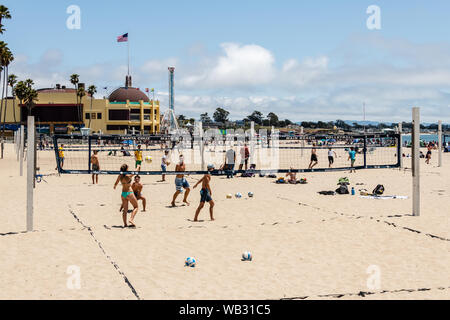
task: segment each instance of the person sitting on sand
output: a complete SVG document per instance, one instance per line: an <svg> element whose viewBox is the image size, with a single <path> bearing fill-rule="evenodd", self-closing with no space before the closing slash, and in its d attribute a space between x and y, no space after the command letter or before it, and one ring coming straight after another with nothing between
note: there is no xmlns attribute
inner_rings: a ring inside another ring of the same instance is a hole
<svg viewBox="0 0 450 320"><path fill-rule="evenodd" d="M171 205L172 207L176 207L175 202L178 195L182 193L184 188L186 192L185 193L183 203L184 203L189 206L189 202L187 200L188 196L190 192L190 186L183 174L178 174L175 179L176 191L174 195L173 194L173 199ZM183 155L180 155L180 161L176 166L175 172L182 172L186 171Z"/></svg>
<svg viewBox="0 0 450 320"><path fill-rule="evenodd" d="M117 179L114 185L115 190L119 182L122 184L122 188L121 199L122 201L121 212L123 208L123 217L124 227L128 227L127 223L128 204L129 202L133 205L133 210L131 215L131 219L128 222L132 227L136 227L134 220L135 217L138 212L138 204L132 188L132 179L133 175L120 174ZM120 170L122 173L128 171L128 166L129 165L125 164L121 166Z"/></svg>
<svg viewBox="0 0 450 320"><path fill-rule="evenodd" d="M295 169L291 168L293 167L289 168L292 170L286 174L286 177L289 177L288 182L288 183L293 184L297 184L296 173L296 172L291 171Z"/></svg>
<svg viewBox="0 0 450 320"><path fill-rule="evenodd" d="M311 169L318 164L318 159L317 154L316 145L317 144L313 143L313 147L311 151L311 160L308 169Z"/></svg>
<svg viewBox="0 0 450 320"><path fill-rule="evenodd" d="M92 157L91 155L92 172L93 170L92 176L92 180L93 184L98 184L98 175L99 177L98 171L100 171L100 167L98 155L98 150L94 150L93 153Z"/></svg>
<svg viewBox="0 0 450 320"><path fill-rule="evenodd" d="M211 172L215 169L213 165L208 165L208 173L204 175L202 179L201 179L195 184L194 189L201 183L202 183L202 188L200 191L200 203L196 211L194 219L194 222L198 222L198 217L200 212L203 208L206 202L208 202L210 206L210 217L211 221L215 221L213 214L214 202L212 199L212 193L210 185L211 176Z"/></svg>

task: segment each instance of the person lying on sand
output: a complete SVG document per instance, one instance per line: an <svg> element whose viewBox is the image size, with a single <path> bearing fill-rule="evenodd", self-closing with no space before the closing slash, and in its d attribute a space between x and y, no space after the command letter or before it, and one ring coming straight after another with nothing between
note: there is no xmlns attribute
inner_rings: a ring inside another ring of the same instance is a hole
<svg viewBox="0 0 450 320"><path fill-rule="evenodd" d="M194 189L201 183L202 183L202 188L200 192L201 200L200 198L200 203L196 211L194 219L194 222L198 222L198 217L200 212L203 208L205 204L205 202L208 202L210 206L210 215L211 221L215 221L213 214L214 202L211 197L212 196L212 192L210 187L211 173L214 169L214 165L208 165L208 173L204 175L202 179L201 179L195 184Z"/></svg>

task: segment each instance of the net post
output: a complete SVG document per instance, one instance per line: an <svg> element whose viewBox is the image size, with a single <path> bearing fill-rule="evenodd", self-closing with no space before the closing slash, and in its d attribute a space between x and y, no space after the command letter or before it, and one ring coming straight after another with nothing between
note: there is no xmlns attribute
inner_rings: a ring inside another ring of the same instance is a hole
<svg viewBox="0 0 450 320"><path fill-rule="evenodd" d="M304 137L304 127L302 126L300 127L301 141L301 157L305 156L304 155L305 141L303 137Z"/></svg>
<svg viewBox="0 0 450 320"><path fill-rule="evenodd" d="M61 174L61 170L60 161L59 153L57 140L57 136L55 134L53 138L54 146L55 156L57 167L58 173Z"/></svg>
<svg viewBox="0 0 450 320"><path fill-rule="evenodd" d="M91 173L91 164L92 148L92 142L91 138L92 138L90 134L88 137L88 151L89 155L88 160L88 171L90 175Z"/></svg>
<svg viewBox="0 0 450 320"><path fill-rule="evenodd" d="M402 123L398 123L398 135L399 133L398 142L398 162L400 170L402 167L403 169L403 149L402 128Z"/></svg>
<svg viewBox="0 0 450 320"><path fill-rule="evenodd" d="M420 150L420 108L414 107L412 111L412 126L413 124L412 133L412 165L413 187L413 193L412 197L413 205L413 216L420 216L420 154L419 156Z"/></svg>
<svg viewBox="0 0 450 320"><path fill-rule="evenodd" d="M363 144L364 160L364 168L367 169L367 137L365 133L364 134Z"/></svg>
<svg viewBox="0 0 450 320"><path fill-rule="evenodd" d="M253 164L254 160L254 155L255 141L255 125L254 121L251 122L250 139L250 165Z"/></svg>
<svg viewBox="0 0 450 320"><path fill-rule="evenodd" d="M24 125L21 125L20 130L19 152L20 170L20 175L22 178L23 174L23 169L24 151L24 134L25 130L24 129Z"/></svg>
<svg viewBox="0 0 450 320"><path fill-rule="evenodd" d="M442 122L440 119L438 122L438 167L442 167Z"/></svg>
<svg viewBox="0 0 450 320"><path fill-rule="evenodd" d="M34 116L28 116L27 141L28 144L27 149L27 215L26 224L28 232L33 231L33 196L34 190L35 170L34 166L35 152L35 125Z"/></svg>
<svg viewBox="0 0 450 320"><path fill-rule="evenodd" d="M201 163L201 170L204 171L204 139L203 130L203 126L202 122L199 122L198 125L199 131L200 145Z"/></svg>

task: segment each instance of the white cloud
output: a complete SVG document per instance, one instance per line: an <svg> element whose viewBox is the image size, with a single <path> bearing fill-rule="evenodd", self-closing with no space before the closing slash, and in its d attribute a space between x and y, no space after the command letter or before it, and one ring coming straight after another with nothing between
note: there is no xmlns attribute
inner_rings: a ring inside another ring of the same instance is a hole
<svg viewBox="0 0 450 320"><path fill-rule="evenodd" d="M269 50L257 45L241 45L233 43L225 43L221 45L224 52L222 56L218 57L214 64L200 71L188 76L182 77L180 81L181 86L188 88L224 88L251 87L268 84L274 79L276 71L274 66L275 60L274 56Z"/></svg>

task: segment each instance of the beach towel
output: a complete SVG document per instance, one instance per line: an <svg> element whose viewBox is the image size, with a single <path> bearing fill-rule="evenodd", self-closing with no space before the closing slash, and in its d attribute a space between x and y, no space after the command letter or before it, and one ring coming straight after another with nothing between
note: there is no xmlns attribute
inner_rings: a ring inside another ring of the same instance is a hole
<svg viewBox="0 0 450 320"><path fill-rule="evenodd" d="M334 195L337 194L333 191L319 191L318 193L322 195Z"/></svg>
<svg viewBox="0 0 450 320"><path fill-rule="evenodd" d="M401 199L403 200L408 199L408 196L395 196L397 195L389 196L380 196L372 195L368 195L366 196L360 196L360 198L371 199L384 200L397 199Z"/></svg>

